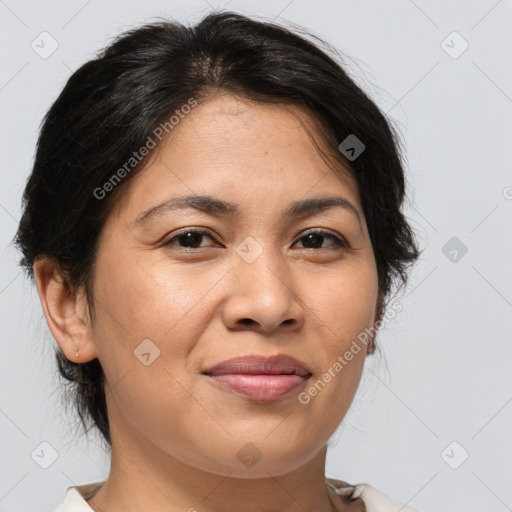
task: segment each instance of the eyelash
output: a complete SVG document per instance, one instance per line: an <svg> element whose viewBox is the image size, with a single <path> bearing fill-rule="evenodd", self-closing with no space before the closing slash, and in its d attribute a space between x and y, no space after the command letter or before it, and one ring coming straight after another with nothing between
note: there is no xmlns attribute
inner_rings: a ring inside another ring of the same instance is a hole
<svg viewBox="0 0 512 512"><path fill-rule="evenodd" d="M310 231L298 238L297 240L304 238L309 235L313 234L317 234L322 235L326 238L330 238L335 241L335 245L338 245L340 248L345 249L349 248L348 243L342 239L328 231L319 229L320 230L316 230ZM174 235L162 244L162 246L173 246L172 242L176 239L188 233L192 233L207 236L213 240L213 238L207 231L192 229L187 229ZM177 246L186 251L186 252L190 252L195 251L199 249L203 249L204 247L193 248ZM325 250L329 248L323 248L317 249L305 248L303 249L310 250Z"/></svg>

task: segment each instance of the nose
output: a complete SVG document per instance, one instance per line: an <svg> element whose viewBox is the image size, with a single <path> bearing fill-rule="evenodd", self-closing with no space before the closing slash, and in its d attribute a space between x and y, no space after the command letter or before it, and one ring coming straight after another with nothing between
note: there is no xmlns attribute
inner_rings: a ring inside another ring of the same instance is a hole
<svg viewBox="0 0 512 512"><path fill-rule="evenodd" d="M268 334L280 329L288 331L301 329L304 323L304 303L300 296L298 276L294 274L280 256L267 248L262 253L256 260L250 263L239 257L235 258L234 267L230 279L225 306L223 311L224 321L227 327L232 330L245 330L249 329Z"/></svg>

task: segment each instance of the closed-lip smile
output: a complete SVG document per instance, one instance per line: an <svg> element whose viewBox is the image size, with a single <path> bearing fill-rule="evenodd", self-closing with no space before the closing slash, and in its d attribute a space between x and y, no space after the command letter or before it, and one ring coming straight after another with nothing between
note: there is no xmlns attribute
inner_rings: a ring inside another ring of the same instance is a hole
<svg viewBox="0 0 512 512"><path fill-rule="evenodd" d="M218 385L254 401L265 402L271 402L276 401L288 395L312 375L308 368L298 360L290 356L280 354L272 356L254 355L238 357L224 361L213 366L202 373L208 376Z"/></svg>

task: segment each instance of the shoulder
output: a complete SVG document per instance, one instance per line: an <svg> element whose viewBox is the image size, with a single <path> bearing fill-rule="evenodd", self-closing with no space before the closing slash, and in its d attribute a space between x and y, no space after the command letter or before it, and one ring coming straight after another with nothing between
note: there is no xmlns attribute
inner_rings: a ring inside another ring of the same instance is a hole
<svg viewBox="0 0 512 512"><path fill-rule="evenodd" d="M345 500L351 501L359 499L363 502L367 512L425 512L413 508L403 503L394 500L389 497L371 485L366 483L351 485L342 481L326 477L326 481L330 489Z"/></svg>
<svg viewBox="0 0 512 512"><path fill-rule="evenodd" d="M93 509L87 504L86 500L94 495L101 487L104 483L104 481L100 482L95 482L83 485L75 486L71 486L67 488L64 501L53 511L55 512L93 512Z"/></svg>
<svg viewBox="0 0 512 512"><path fill-rule="evenodd" d="M364 503L365 512L427 512L414 509L407 505L392 499L371 485L366 483L352 485L342 481L330 478L326 478L326 482L331 493L339 496L343 503L361 501ZM66 495L63 503L56 508L53 512L94 512L85 500L93 496L100 488L104 483L103 481L77 486L71 486L67 488Z"/></svg>

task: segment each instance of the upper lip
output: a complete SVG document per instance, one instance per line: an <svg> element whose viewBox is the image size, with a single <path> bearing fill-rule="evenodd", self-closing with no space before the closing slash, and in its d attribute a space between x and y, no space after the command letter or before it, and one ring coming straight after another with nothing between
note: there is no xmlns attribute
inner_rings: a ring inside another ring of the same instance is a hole
<svg viewBox="0 0 512 512"><path fill-rule="evenodd" d="M261 374L275 375L282 374L293 374L305 377L311 376L311 373L304 364L291 356L283 355L268 356L258 355L249 355L251 356L237 357L221 362L203 372L208 375L243 374L250 374L254 375Z"/></svg>

